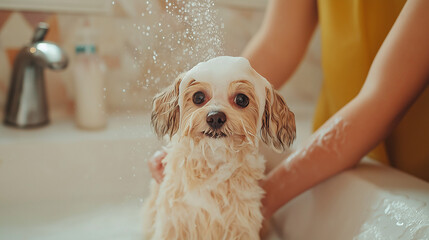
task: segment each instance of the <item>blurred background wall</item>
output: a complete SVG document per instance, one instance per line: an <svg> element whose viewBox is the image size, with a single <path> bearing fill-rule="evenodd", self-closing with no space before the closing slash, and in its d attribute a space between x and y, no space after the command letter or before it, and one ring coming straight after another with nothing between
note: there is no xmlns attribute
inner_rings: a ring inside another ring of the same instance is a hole
<svg viewBox="0 0 429 240"><path fill-rule="evenodd" d="M96 34L96 41L99 54L108 68L105 77L108 106L110 112L123 111L144 111L150 108L150 102L154 94L174 79L177 72L183 71L190 67L198 58L192 58L194 54L186 49L189 45L166 46L159 43L167 40L159 38L187 28L177 23L177 19L168 11L168 1L115 0L109 3L109 10L104 13L79 13L63 11L21 11L4 9L0 11L0 110L4 107L14 57L18 50L30 41L34 28L38 22L44 21L50 24L50 30L47 36L47 40L56 42L65 49L69 56L71 65L64 71L56 72L45 70L49 105L53 111L73 112L73 73L74 47L76 43L77 34L82 26L83 21L89 21ZM220 35L222 52L216 54L239 55L249 40L259 27L263 18L265 4L251 4L241 1L214 1L214 21L216 28L215 34ZM302 105L311 105L316 100L322 76L320 65L320 50L318 34L316 34L311 47L299 69L287 86L281 89L289 104L296 111L300 111ZM177 58L170 57L186 53L192 57L176 63ZM176 10L173 15L187 14ZM163 57L162 61L155 61L154 57ZM155 32L154 27L164 33Z"/></svg>

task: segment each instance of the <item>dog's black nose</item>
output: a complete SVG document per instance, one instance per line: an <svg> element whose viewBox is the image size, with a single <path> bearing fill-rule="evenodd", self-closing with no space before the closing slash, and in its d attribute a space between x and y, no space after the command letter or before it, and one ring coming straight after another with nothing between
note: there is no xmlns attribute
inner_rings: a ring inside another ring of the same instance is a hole
<svg viewBox="0 0 429 240"><path fill-rule="evenodd" d="M209 112L207 116L206 120L208 124L208 125L214 129L219 129L226 121L226 116L223 112L213 111L214 112Z"/></svg>

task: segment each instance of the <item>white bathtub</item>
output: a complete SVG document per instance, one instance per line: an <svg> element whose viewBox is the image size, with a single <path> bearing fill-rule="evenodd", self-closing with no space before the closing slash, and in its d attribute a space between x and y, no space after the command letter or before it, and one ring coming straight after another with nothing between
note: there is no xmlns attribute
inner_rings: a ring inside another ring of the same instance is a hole
<svg viewBox="0 0 429 240"><path fill-rule="evenodd" d="M140 211L143 199L148 191L149 176L145 160L160 145L150 129L148 115L115 117L111 118L107 130L96 132L89 132L76 129L71 121L64 117L56 120L49 126L36 130L17 130L0 126L0 239L140 239Z"/></svg>
<svg viewBox="0 0 429 240"><path fill-rule="evenodd" d="M148 193L148 183L150 179L145 160L159 147L159 143L149 128L149 115L125 115L111 118L109 128L100 132L90 132L77 130L68 118L57 118L50 126L37 130L16 130L0 126L0 239L14 240L19 239L104 239L140 239L140 211L143 199ZM429 184L391 169L369 163L362 163L358 168L341 174L323 183L294 200L283 209L276 217L275 228L284 239L369 239L429 239Z"/></svg>
<svg viewBox="0 0 429 240"><path fill-rule="evenodd" d="M285 239L356 239L363 240L367 239L374 240L401 239L429 239L429 184L421 180L369 160L364 160L357 168L340 174L324 182L313 189L308 191L289 203L276 216L276 227Z"/></svg>

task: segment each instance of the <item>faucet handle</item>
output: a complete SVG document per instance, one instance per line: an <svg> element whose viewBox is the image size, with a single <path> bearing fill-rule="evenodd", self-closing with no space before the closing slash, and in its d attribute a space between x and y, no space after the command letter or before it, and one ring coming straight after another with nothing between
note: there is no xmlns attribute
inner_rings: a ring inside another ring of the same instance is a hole
<svg viewBox="0 0 429 240"><path fill-rule="evenodd" d="M49 29L49 24L42 22L40 22L35 30L32 41L32 43L34 43L38 42L43 41Z"/></svg>

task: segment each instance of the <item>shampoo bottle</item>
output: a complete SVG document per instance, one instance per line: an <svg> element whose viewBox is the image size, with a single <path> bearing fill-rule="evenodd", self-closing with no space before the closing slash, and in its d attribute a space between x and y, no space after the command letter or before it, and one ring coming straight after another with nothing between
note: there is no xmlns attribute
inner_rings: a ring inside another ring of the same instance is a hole
<svg viewBox="0 0 429 240"><path fill-rule="evenodd" d="M75 90L75 122L80 128L89 129L101 129L105 127L107 122L105 101L106 103L105 74L105 66L101 58L97 54L97 49L95 44L91 37L93 33L92 29L88 26L84 26L79 34L80 36L80 41L76 44L75 49L74 76Z"/></svg>

